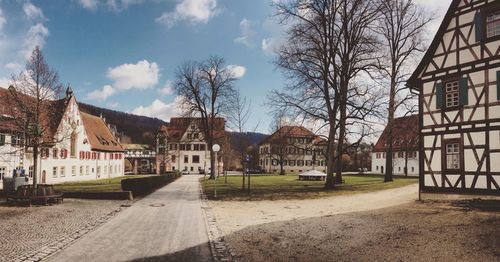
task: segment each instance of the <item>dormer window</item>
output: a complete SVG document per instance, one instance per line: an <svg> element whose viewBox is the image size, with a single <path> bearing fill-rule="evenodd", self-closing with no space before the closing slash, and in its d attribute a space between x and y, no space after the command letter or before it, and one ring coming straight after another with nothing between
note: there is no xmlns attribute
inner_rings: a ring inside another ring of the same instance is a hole
<svg viewBox="0 0 500 262"><path fill-rule="evenodd" d="M486 21L487 38L498 36L500 36L500 12L496 12L487 16Z"/></svg>
<svg viewBox="0 0 500 262"><path fill-rule="evenodd" d="M459 106L460 102L460 96L459 81L450 81L452 82L447 82L445 86L446 100L446 106L447 108L451 108Z"/></svg>

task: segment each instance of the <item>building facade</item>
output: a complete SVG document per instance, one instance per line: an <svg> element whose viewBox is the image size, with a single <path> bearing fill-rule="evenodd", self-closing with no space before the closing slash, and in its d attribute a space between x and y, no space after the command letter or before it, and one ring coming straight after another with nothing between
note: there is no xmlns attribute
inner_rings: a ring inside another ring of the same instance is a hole
<svg viewBox="0 0 500 262"><path fill-rule="evenodd" d="M136 175L139 174L151 174L155 173L156 163L156 151L148 145L144 144L122 144L125 150L125 166L126 172L130 172Z"/></svg>
<svg viewBox="0 0 500 262"><path fill-rule="evenodd" d="M420 192L474 193L500 195L500 16L500 1L484 0L453 0L451 5L432 43L418 67L408 81L408 85L419 94L420 120Z"/></svg>
<svg viewBox="0 0 500 262"><path fill-rule="evenodd" d="M45 126L46 134L43 139L49 141L45 146L39 149L39 157L37 162L38 174L33 173L33 148L26 147L20 131L14 123L14 117L4 109L2 113L2 120L0 124L0 171L2 178L6 176L12 176L15 169L28 175L30 182L35 174L40 184L53 184L122 176L124 171L123 148L113 135L103 119L81 112L72 91L68 88L65 99L53 101L51 106L57 113L42 116L44 123L52 123ZM4 102L9 98L9 91L0 87L0 100Z"/></svg>
<svg viewBox="0 0 500 262"><path fill-rule="evenodd" d="M157 136L157 142L156 169L157 173L177 171L181 171L193 174L200 174L210 172L210 149L202 131L202 118L171 118L169 124L161 126ZM225 136L225 119L216 117L214 127L214 136L217 143L222 144L222 141ZM221 156L225 152L221 151L218 156L218 164L219 170L223 170L223 164Z"/></svg>
<svg viewBox="0 0 500 262"><path fill-rule="evenodd" d="M392 147L393 155L393 164L392 169L394 175L400 175L419 176L419 154L418 143L419 135L418 116L416 115L394 119L393 143ZM378 174L385 174L387 169L386 164L386 151L388 146L387 142L388 130L385 129L374 146L372 153L372 163L371 172Z"/></svg>
<svg viewBox="0 0 500 262"><path fill-rule="evenodd" d="M311 170L326 172L326 160L325 156L326 152L327 144L326 140L321 138L302 126L284 126L263 140L259 146L259 164L262 170L268 173L280 173L282 170L286 173L299 173Z"/></svg>

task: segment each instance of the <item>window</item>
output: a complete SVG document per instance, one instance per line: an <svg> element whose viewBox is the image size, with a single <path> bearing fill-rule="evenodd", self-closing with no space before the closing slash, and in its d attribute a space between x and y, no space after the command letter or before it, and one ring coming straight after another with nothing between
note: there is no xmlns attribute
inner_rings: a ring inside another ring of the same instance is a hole
<svg viewBox="0 0 500 262"><path fill-rule="evenodd" d="M6 135L4 134L0 134L0 146L1 146L5 145Z"/></svg>
<svg viewBox="0 0 500 262"><path fill-rule="evenodd" d="M447 108L451 108L456 107L460 105L460 94L459 81L450 81L452 82L447 82L445 85L445 98L446 106Z"/></svg>
<svg viewBox="0 0 500 262"><path fill-rule="evenodd" d="M6 167L0 167L0 181L3 180L4 176L5 178L6 171Z"/></svg>
<svg viewBox="0 0 500 262"><path fill-rule="evenodd" d="M189 162L187 154L185 157L184 155L184 163L188 163Z"/></svg>
<svg viewBox="0 0 500 262"><path fill-rule="evenodd" d="M453 140L451 141L445 142L445 150L446 158L445 156L446 166L446 170L459 170L460 168L460 145L458 141L457 140Z"/></svg>
<svg viewBox="0 0 500 262"><path fill-rule="evenodd" d="M188 133L187 136L188 139L192 139L192 134L190 133Z"/></svg>
<svg viewBox="0 0 500 262"><path fill-rule="evenodd" d="M180 144L180 150L186 150L186 145L184 144Z"/></svg>
<svg viewBox="0 0 500 262"><path fill-rule="evenodd" d="M97 165L96 172L97 177L100 177L101 168L102 167L98 166Z"/></svg>
<svg viewBox="0 0 500 262"><path fill-rule="evenodd" d="M414 172L414 167L412 167L412 172Z"/></svg>
<svg viewBox="0 0 500 262"><path fill-rule="evenodd" d="M47 148L42 148L41 151L41 157L44 158L48 158L49 156L49 149Z"/></svg>
<svg viewBox="0 0 500 262"><path fill-rule="evenodd" d="M194 144L194 151L199 151L199 144Z"/></svg>
<svg viewBox="0 0 500 262"><path fill-rule="evenodd" d="M302 160L298 160L297 163L298 166L304 166L304 161Z"/></svg>
<svg viewBox="0 0 500 262"><path fill-rule="evenodd" d="M72 176L76 176L76 166L72 166L72 168L71 172Z"/></svg>
<svg viewBox="0 0 500 262"><path fill-rule="evenodd" d="M71 135L71 136L70 155L72 157L76 157L77 146L76 143L77 139L77 135L74 131Z"/></svg>
<svg viewBox="0 0 500 262"><path fill-rule="evenodd" d="M379 166L376 166L376 170L378 171L379 170Z"/></svg>
<svg viewBox="0 0 500 262"><path fill-rule="evenodd" d="M198 133L194 133L193 135L194 139L198 139L199 138L199 134Z"/></svg>
<svg viewBox="0 0 500 262"><path fill-rule="evenodd" d="M486 28L487 36L488 38L500 35L500 12L496 12L487 16L486 21Z"/></svg>
<svg viewBox="0 0 500 262"><path fill-rule="evenodd" d="M30 178L32 178L34 173L34 168L31 164L31 166L29 166L29 169L28 174Z"/></svg>
<svg viewBox="0 0 500 262"><path fill-rule="evenodd" d="M404 158L404 152L398 152L398 157L400 158Z"/></svg>
<svg viewBox="0 0 500 262"><path fill-rule="evenodd" d="M186 150L190 151L191 149L191 144L186 144Z"/></svg>
<svg viewBox="0 0 500 262"><path fill-rule="evenodd" d="M376 158L379 159L380 159L381 155L380 153L376 153Z"/></svg>
<svg viewBox="0 0 500 262"><path fill-rule="evenodd" d="M83 176L83 166L80 166L79 169L79 175L82 176Z"/></svg>
<svg viewBox="0 0 500 262"><path fill-rule="evenodd" d="M57 178L58 174L58 167L53 167L53 177L56 178Z"/></svg>
<svg viewBox="0 0 500 262"><path fill-rule="evenodd" d="M294 160L290 160L289 163L290 166L295 166L296 165L296 161Z"/></svg>
<svg viewBox="0 0 500 262"><path fill-rule="evenodd" d="M61 167L60 168L60 177L65 177L65 167L63 166Z"/></svg>
<svg viewBox="0 0 500 262"><path fill-rule="evenodd" d="M86 175L87 175L91 174L89 172L89 166L86 166L86 173L85 171Z"/></svg>
<svg viewBox="0 0 500 262"><path fill-rule="evenodd" d="M198 155L193 155L192 158L192 163L200 163L200 156Z"/></svg>
<svg viewBox="0 0 500 262"><path fill-rule="evenodd" d="M23 143L23 141L20 135L14 135L11 137L12 143L11 141L12 146L21 146Z"/></svg>
<svg viewBox="0 0 500 262"><path fill-rule="evenodd" d="M201 151L205 151L206 145L204 144L200 144L200 149Z"/></svg>

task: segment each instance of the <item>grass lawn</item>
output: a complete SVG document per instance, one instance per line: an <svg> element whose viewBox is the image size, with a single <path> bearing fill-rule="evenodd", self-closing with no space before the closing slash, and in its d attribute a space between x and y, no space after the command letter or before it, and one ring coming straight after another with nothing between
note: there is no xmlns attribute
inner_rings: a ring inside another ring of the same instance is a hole
<svg viewBox="0 0 500 262"><path fill-rule="evenodd" d="M289 199L296 199L322 197L336 195L370 192L380 190L401 187L419 182L417 177L396 177L393 182L383 183L383 176L377 175L344 175L345 184L337 185L335 189L331 191L324 191L324 181L298 181L298 175L287 175L283 176L275 175L252 175L251 180L251 193L241 191L242 183L242 176L228 176L226 184L223 176L219 177L217 181L217 200L266 200ZM201 183L206 194L209 199L214 200L214 180L202 179Z"/></svg>
<svg viewBox="0 0 500 262"><path fill-rule="evenodd" d="M122 191L121 186L121 181L125 179L133 179L142 177L146 177L149 175L136 175L132 176L122 176L113 178L105 179L91 180L89 181L71 182L59 184L54 185L55 190L62 192L111 192Z"/></svg>

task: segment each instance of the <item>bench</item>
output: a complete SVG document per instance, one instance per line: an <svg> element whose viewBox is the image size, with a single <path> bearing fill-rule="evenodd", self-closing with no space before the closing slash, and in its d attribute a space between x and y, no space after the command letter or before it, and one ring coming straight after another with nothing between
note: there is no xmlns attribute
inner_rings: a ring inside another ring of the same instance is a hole
<svg viewBox="0 0 500 262"><path fill-rule="evenodd" d="M36 190L32 185L27 185L19 186L16 192L11 193L6 195L6 200L8 204L14 202L15 204L20 203L26 203L29 207L33 203L42 203L46 205L50 203L61 203L63 200L63 196L55 191L52 185L46 185L42 184L37 186Z"/></svg>

